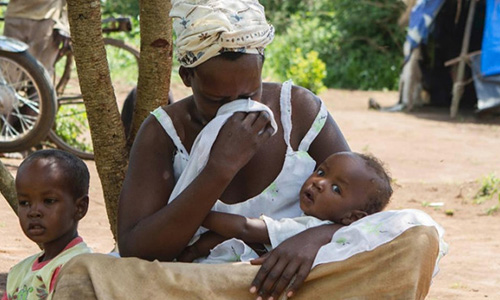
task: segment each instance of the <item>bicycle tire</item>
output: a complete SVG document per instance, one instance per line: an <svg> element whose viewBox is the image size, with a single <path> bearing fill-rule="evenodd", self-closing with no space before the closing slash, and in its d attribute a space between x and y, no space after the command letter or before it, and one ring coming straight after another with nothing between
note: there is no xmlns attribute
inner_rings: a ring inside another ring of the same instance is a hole
<svg viewBox="0 0 500 300"><path fill-rule="evenodd" d="M47 136L54 122L57 104L56 97L49 75L45 68L30 54L26 51L22 52L12 52L0 50L0 70L5 81L0 82L2 93L1 101L3 106L8 104L9 108L3 107L0 116L0 152L17 152L27 150L43 141Z"/></svg>
<svg viewBox="0 0 500 300"><path fill-rule="evenodd" d="M74 77L72 83L62 76L57 82L57 90L64 92L58 96L59 110L56 116L56 127L49 131L49 140L59 148L72 153L83 159L93 159L94 157L92 144L87 148L88 143L91 143L90 134L86 132L88 129L88 122L86 122L86 112L84 112L84 106L83 99L79 91L72 96L65 97L64 93L68 83L75 85ZM57 127L61 123L60 118L69 112L76 118L78 118L75 114L80 112L83 115L85 115L85 125L82 120L80 129L75 128L74 130L81 130L80 135L86 140L81 143L75 139L63 138L61 132ZM123 50L129 59L135 62L129 64L134 64L138 74L138 69L139 51L124 42L125 41L109 38L104 38L104 43L106 47L107 51L115 49ZM71 52L67 52L65 56L64 67L63 72L70 72L74 63ZM120 94L116 90L117 79L112 78L112 82L115 87L115 94ZM136 77L134 84L126 87L128 93L138 81ZM72 105L72 112L67 108ZM122 101L122 99L117 99L117 101ZM110 65L110 69L114 68Z"/></svg>

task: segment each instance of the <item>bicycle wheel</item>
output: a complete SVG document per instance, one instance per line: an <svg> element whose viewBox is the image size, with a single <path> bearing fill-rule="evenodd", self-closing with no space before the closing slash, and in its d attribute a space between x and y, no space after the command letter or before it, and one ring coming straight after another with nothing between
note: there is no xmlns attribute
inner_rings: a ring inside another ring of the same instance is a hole
<svg viewBox="0 0 500 300"><path fill-rule="evenodd" d="M55 125L49 134L49 138L58 148L63 149L76 155L84 159L93 159L93 147L85 108L78 83L78 79L72 53L68 52L63 58L56 63L56 89L58 96L59 109L56 115ZM114 89L118 107L120 110L128 93L136 86L138 75L138 66L139 52L134 48L121 41L105 37L104 41L111 75L111 79Z"/></svg>
<svg viewBox="0 0 500 300"><path fill-rule="evenodd" d="M56 110L56 97L51 82L50 77L44 67L26 51L22 52L10 52L0 50L0 152L14 152L26 150L39 143L46 138L54 122Z"/></svg>

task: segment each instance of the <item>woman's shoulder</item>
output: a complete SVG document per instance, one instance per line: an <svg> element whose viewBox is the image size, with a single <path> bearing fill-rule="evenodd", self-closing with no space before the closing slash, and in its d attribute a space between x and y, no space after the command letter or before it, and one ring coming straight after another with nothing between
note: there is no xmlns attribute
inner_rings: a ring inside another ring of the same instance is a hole
<svg viewBox="0 0 500 300"><path fill-rule="evenodd" d="M291 97L292 109L295 109L303 111L318 111L321 104L321 99L309 90L300 86L292 85L291 93ZM263 94L264 98L268 101L279 102L283 83L269 82L263 82Z"/></svg>

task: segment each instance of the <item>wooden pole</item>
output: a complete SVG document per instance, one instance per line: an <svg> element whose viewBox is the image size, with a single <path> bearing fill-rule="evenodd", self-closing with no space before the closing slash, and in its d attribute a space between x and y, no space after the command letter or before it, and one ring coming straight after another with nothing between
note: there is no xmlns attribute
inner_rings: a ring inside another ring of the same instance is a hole
<svg viewBox="0 0 500 300"><path fill-rule="evenodd" d="M477 0L470 0L469 10L463 38L459 64L458 65L457 75L455 79L453 87L452 102L450 110L450 115L452 119L456 117L459 105L463 92L464 88L464 84L463 79L465 71L465 67L469 45L476 3Z"/></svg>

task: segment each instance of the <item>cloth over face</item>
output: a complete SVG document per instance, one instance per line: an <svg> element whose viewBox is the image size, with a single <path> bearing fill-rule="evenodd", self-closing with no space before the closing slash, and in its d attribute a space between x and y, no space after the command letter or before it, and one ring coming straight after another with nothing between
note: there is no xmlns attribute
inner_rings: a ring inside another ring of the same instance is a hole
<svg viewBox="0 0 500 300"><path fill-rule="evenodd" d="M237 52L263 55L264 49L274 38L274 27L267 22L264 11L264 7L256 0L173 0L170 15L173 19L173 26L177 36L176 43L177 60L185 67L194 67L224 52Z"/></svg>

